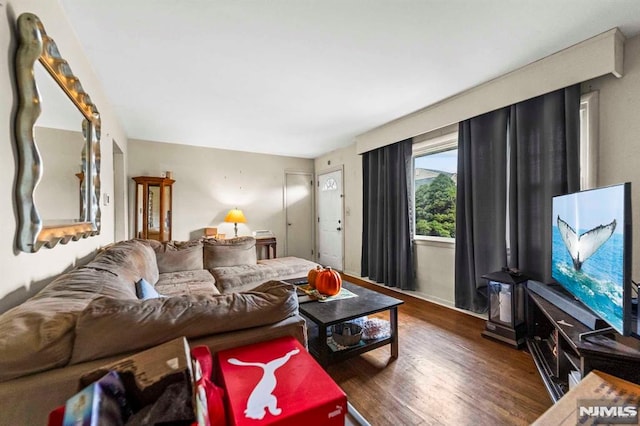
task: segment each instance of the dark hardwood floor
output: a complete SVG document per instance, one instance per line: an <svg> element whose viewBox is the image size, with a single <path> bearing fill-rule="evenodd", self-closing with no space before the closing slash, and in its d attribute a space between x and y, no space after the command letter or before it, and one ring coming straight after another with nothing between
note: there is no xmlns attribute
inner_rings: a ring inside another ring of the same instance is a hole
<svg viewBox="0 0 640 426"><path fill-rule="evenodd" d="M328 372L346 393L351 404L373 425L527 425L539 417L552 403L530 356L525 350L517 350L503 343L480 337L486 321L448 308L348 277L350 281L406 301L399 309L399 359L390 361L390 347L386 346L328 367ZM388 318L388 314L381 314L381 318Z"/></svg>

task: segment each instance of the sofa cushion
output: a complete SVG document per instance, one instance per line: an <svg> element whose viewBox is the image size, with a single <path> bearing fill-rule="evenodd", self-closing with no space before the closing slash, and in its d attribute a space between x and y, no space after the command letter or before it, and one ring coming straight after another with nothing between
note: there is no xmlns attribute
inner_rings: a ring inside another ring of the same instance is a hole
<svg viewBox="0 0 640 426"><path fill-rule="evenodd" d="M277 259L260 260L256 265L243 265L227 267L217 267L210 270L216 281L216 285L222 293L226 293L236 291L242 291L248 287L250 288L258 283L273 279L281 280L306 276L310 269L315 269L318 264L307 260L295 257L275 258Z"/></svg>
<svg viewBox="0 0 640 426"><path fill-rule="evenodd" d="M209 295L215 295L220 293L215 285L215 281L212 275L208 270L200 269L201 270L185 271L160 274L159 282L154 286L158 291L167 296L192 295L198 294Z"/></svg>
<svg viewBox="0 0 640 426"><path fill-rule="evenodd" d="M118 300L107 298L100 298L93 301L79 316L75 330L76 336L71 363L75 363L142 349L156 345L181 336L193 338L274 323L298 313L298 304L295 287L280 281L270 281L248 292L213 296L197 295L144 300Z"/></svg>
<svg viewBox="0 0 640 426"><path fill-rule="evenodd" d="M82 300L56 298L31 299L1 315L0 317L0 382L25 375L66 365L71 357L73 344L76 317L86 303Z"/></svg>
<svg viewBox="0 0 640 426"><path fill-rule="evenodd" d="M136 299L134 281L129 281L107 270L101 269L95 269L89 266L81 266L65 274L60 275L32 298L56 298L65 299L84 300L83 305L80 310L93 299L102 296L127 299Z"/></svg>
<svg viewBox="0 0 640 426"><path fill-rule="evenodd" d="M255 265L257 261L257 255L255 245L255 238L251 237L239 237L228 239L204 239L204 268L210 270L217 267L221 267L243 265Z"/></svg>
<svg viewBox="0 0 640 426"><path fill-rule="evenodd" d="M127 240L113 244L97 255L93 261L89 262L86 266L96 269L106 270L122 278L123 282L133 284L143 278L150 283L157 283L159 272L155 253L146 240Z"/></svg>
<svg viewBox="0 0 640 426"><path fill-rule="evenodd" d="M260 260L258 263L276 271L281 276L290 278L307 276L309 270L314 269L320 265L317 263L302 258L294 257L279 257L281 258L267 259Z"/></svg>
<svg viewBox="0 0 640 426"><path fill-rule="evenodd" d="M172 241L152 246L156 254L158 267L160 274L165 273L195 270L203 270L203 246L201 240L193 240L184 242Z"/></svg>
<svg viewBox="0 0 640 426"><path fill-rule="evenodd" d="M276 271L258 264L253 265L244 265L221 267L212 268L211 272L214 276L216 285L221 293L230 293L251 287L272 279L280 278Z"/></svg>

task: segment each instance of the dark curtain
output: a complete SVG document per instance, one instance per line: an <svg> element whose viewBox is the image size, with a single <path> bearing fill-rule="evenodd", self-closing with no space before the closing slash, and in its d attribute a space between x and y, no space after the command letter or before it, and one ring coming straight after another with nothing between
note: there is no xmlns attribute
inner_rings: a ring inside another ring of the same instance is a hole
<svg viewBox="0 0 640 426"><path fill-rule="evenodd" d="M487 312L486 286L486 280L480 279L483 274L498 270L506 264L506 205L507 183L507 134L508 108L503 108L459 123L457 194L456 208L455 287L455 307L476 312Z"/></svg>
<svg viewBox="0 0 640 426"><path fill-rule="evenodd" d="M551 280L551 246L552 196L579 191L579 135L580 85L575 85L510 106L510 136L511 156L510 215L510 265L517 267L536 280L547 282Z"/></svg>
<svg viewBox="0 0 640 426"><path fill-rule="evenodd" d="M579 190L579 127L580 87L575 85L507 107L463 122L459 124L457 208L456 221L456 253L455 306L476 312L487 311L485 283L480 276L495 271L506 265L518 268L534 279L545 282L551 279L551 232L552 196Z"/></svg>
<svg viewBox="0 0 640 426"><path fill-rule="evenodd" d="M363 154L363 225L361 275L389 286L409 290L414 290L413 246L412 225L413 218L410 193L412 162L412 140L410 139Z"/></svg>

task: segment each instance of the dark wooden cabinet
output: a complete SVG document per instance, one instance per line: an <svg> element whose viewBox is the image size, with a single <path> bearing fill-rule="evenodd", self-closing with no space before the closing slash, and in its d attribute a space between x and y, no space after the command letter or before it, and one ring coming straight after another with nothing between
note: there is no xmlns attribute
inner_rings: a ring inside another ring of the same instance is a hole
<svg viewBox="0 0 640 426"><path fill-rule="evenodd" d="M528 290L527 317L528 330L527 345L545 385L554 403L569 390L569 376L572 371L581 378L586 376L591 370L597 370L640 384L640 340L632 337L623 337L618 334L590 336L581 342L579 335L590 330L590 329L553 304Z"/></svg>
<svg viewBox="0 0 640 426"><path fill-rule="evenodd" d="M271 259L277 257L277 244L276 237L256 237L256 247L258 259Z"/></svg>
<svg viewBox="0 0 640 426"><path fill-rule="evenodd" d="M161 241L168 241L172 239L172 186L175 181L172 179L160 177L139 176L132 178L136 182L135 201L135 238L151 239Z"/></svg>

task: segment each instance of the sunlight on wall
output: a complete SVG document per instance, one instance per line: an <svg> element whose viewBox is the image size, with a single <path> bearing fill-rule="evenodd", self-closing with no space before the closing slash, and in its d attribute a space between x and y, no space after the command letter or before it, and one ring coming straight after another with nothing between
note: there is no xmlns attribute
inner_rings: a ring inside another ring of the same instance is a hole
<svg viewBox="0 0 640 426"><path fill-rule="evenodd" d="M237 185L230 187L219 184L210 186L209 195L212 200L211 223L218 228L218 233L224 234L228 238L234 236L234 224L224 222L224 218L230 209L237 208L243 211L247 222L238 224L238 236L251 235L253 230L262 229L270 229L269 222L283 213L281 204L265 205L264 200L282 200L282 188L277 187L265 188L256 188L254 183L253 189L248 190ZM298 191L293 195L295 202L305 197L304 191Z"/></svg>
<svg viewBox="0 0 640 426"><path fill-rule="evenodd" d="M308 199L310 191L308 185L303 187L304 186L292 187L288 188L286 196L287 196L287 202L291 204L304 200Z"/></svg>

